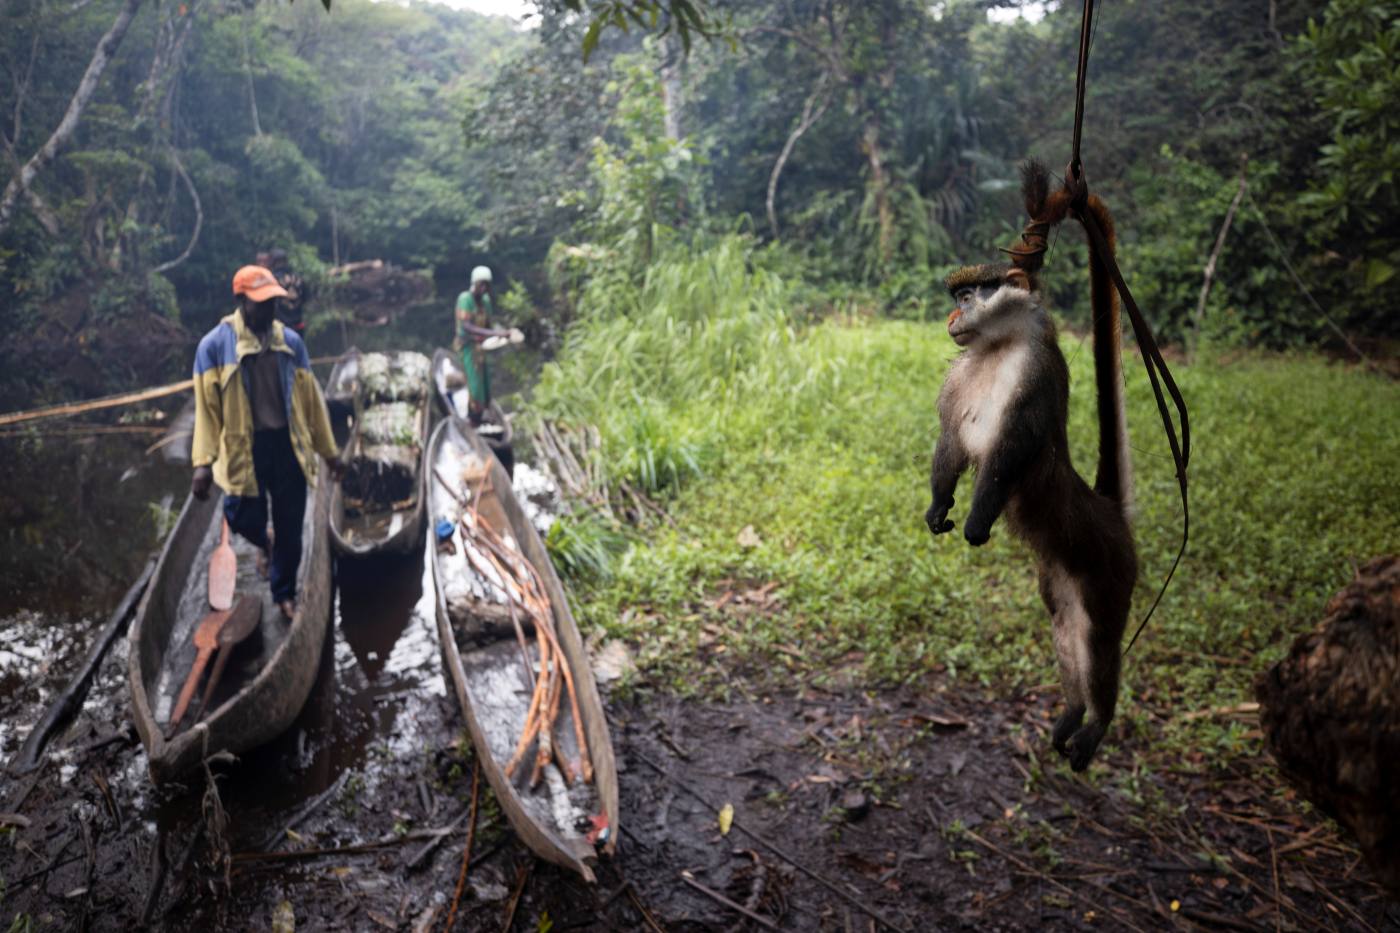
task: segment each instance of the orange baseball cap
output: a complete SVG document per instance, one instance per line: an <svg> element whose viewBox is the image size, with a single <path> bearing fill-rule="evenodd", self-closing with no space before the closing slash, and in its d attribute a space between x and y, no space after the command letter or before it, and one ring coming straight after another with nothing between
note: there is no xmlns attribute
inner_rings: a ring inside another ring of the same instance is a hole
<svg viewBox="0 0 1400 933"><path fill-rule="evenodd" d="M235 296L246 295L255 302L262 302L275 297L287 297L288 293L278 282L272 273L265 266L249 265L238 269L233 279L233 292Z"/></svg>

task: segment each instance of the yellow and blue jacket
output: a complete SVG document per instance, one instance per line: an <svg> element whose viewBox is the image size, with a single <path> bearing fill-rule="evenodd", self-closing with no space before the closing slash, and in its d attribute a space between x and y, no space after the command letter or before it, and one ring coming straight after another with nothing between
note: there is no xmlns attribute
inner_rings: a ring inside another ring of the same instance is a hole
<svg viewBox="0 0 1400 933"><path fill-rule="evenodd" d="M191 460L193 467L212 465L214 480L228 495L255 496L259 493L252 457L253 420L245 373L240 364L242 357L260 352L260 339L244 325L241 313L235 309L199 342L194 365L195 418ZM330 458L338 453L321 389L311 369L303 338L276 321L271 324L270 349L282 355L278 359L292 447L309 484L315 484L319 455Z"/></svg>

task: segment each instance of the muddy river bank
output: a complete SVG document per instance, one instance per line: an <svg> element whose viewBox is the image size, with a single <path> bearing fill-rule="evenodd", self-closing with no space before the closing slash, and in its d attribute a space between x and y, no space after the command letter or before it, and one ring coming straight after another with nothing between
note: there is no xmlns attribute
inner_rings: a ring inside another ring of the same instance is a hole
<svg viewBox="0 0 1400 933"><path fill-rule="evenodd" d="M600 863L596 886L530 856L483 789L465 877L473 762L460 714L444 680L422 555L337 565L333 618L312 696L293 726L276 741L176 786L153 787L129 718L125 639L111 649L76 720L54 738L37 772L0 772L0 926L13 930L442 930L523 930L1016 930L1073 929L1400 930L1400 906L1387 905L1349 841L1300 805L1258 753L1215 766L1163 742L1159 722L1134 735L1085 777L1071 775L1047 747L1054 691L974 689L936 673L894 689L871 689L858 678L859 658L737 660L724 650L723 626L754 612L782 611L774 581L741 583L694 606L710 621L697 663L717 689L683 699L651 685L644 674L614 675L637 645L594 645L620 774L619 855ZM108 613L157 545L187 489L188 469L145 454L157 432L0 439L0 458L13 467L0 503L4 549L0 590L0 763L10 761L44 708L67 683Z"/></svg>
<svg viewBox="0 0 1400 933"><path fill-rule="evenodd" d="M654 690L637 676L604 684L620 775L619 855L600 864L596 886L532 857L483 791L465 882L458 897L474 768L458 711L444 684L419 557L341 568L337 618L314 695L293 727L280 739L181 787L153 788L126 718L125 643L107 658L83 712L32 776L5 775L0 807L0 919L17 929L320 930L442 930L456 900L453 930L740 930L1337 929L1400 929L1400 909L1386 904L1347 841L1289 799L1262 758L1243 759L1224 769L1162 768L1144 773L1130 794L1120 781L1089 782L1071 775L1046 752L1054 696L971 693L934 676L889 692L805 686L801 670L737 666L712 642L702 661L726 681L725 698L683 699ZM64 681L64 664L35 661L6 700L5 720L15 723ZM1130 774L1134 761L1115 753L1104 767ZM728 804L735 817L726 834L718 812ZM748 604L761 607L768 591L755 587Z"/></svg>

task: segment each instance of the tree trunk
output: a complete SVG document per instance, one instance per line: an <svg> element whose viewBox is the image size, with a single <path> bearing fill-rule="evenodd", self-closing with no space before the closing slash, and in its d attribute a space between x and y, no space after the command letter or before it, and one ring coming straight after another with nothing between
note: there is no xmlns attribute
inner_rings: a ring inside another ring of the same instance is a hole
<svg viewBox="0 0 1400 933"><path fill-rule="evenodd" d="M142 113L151 124L152 151L164 149L171 166L171 190L165 213L165 226L171 222L176 198L174 180L179 179L190 198L195 212L193 228L184 251L174 259L160 263L152 271L158 274L171 270L187 260L200 239L204 217L201 200L192 179L183 165L175 141L174 112L173 102L178 80L183 68L185 46L191 32L199 0L191 0L186 4L172 7L158 39L147 84L147 99L143 102Z"/></svg>
<svg viewBox="0 0 1400 933"><path fill-rule="evenodd" d="M873 117L866 120L862 135L861 148L866 157L870 172L870 184L874 199L878 226L877 247L880 264L883 268L890 261L894 221L890 195L888 175L883 162L879 138L880 128L878 123Z"/></svg>
<svg viewBox="0 0 1400 933"><path fill-rule="evenodd" d="M780 234L775 205L777 188L780 176L797 142L824 114L830 102L830 94L826 92L828 83L824 74L806 100L801 118L788 137L771 171L767 189L766 202L767 216L774 239L778 239ZM819 96L821 97L820 106L815 105Z"/></svg>
<svg viewBox="0 0 1400 933"><path fill-rule="evenodd" d="M242 42L243 64L253 130L255 137L263 135L260 122L256 99L248 41L248 17L245 13L242 24Z"/></svg>
<svg viewBox="0 0 1400 933"><path fill-rule="evenodd" d="M85 109L95 92L102 76L123 39L143 0L124 0L113 24L99 41L93 55L60 123L46 142L7 185L0 201L0 233L9 228L18 199L27 194L36 177L54 158L75 132Z"/></svg>
<svg viewBox="0 0 1400 933"><path fill-rule="evenodd" d="M668 139L675 142L682 138L681 112L683 103L682 90L682 79L683 57L678 41L672 32L663 36L659 46L661 58L660 76L662 85L664 109L664 130Z"/></svg>

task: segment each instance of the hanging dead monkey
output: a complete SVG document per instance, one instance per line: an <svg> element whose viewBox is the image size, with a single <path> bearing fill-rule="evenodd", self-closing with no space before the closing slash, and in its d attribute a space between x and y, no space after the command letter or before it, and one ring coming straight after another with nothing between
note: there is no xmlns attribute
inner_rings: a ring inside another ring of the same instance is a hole
<svg viewBox="0 0 1400 933"><path fill-rule="evenodd" d="M1077 772L1087 767L1115 712L1121 661L1121 645L1138 568L1130 526L1131 476L1122 390L1121 331L1117 293L1094 250L1089 250L1100 449L1097 476L1092 489L1072 468L1067 442L1068 368L1056 340L1055 328L1039 299L1037 276L1043 260L1048 230L1077 209L1093 214L1112 248L1114 227L1106 206L1094 195L1077 204L1069 187L1050 193L1047 169L1030 161L1022 169L1024 202L1031 218L1009 264L966 267L952 274L946 283L957 304L948 321L948 331L963 351L951 365L939 398L940 431L932 466L932 501L925 518L935 536L954 529L948 517L959 477L969 465L976 468L976 481L963 535L975 547L987 542L994 521L1005 511L1010 526L1037 554L1041 596L1050 613L1067 708L1053 726L1053 744Z"/></svg>

